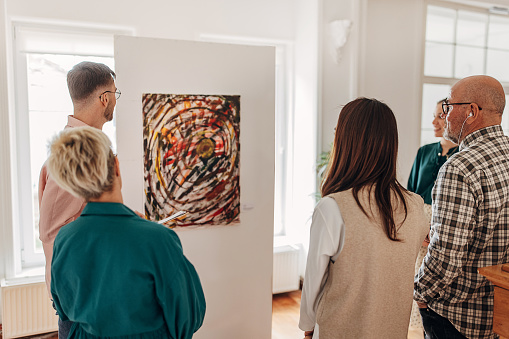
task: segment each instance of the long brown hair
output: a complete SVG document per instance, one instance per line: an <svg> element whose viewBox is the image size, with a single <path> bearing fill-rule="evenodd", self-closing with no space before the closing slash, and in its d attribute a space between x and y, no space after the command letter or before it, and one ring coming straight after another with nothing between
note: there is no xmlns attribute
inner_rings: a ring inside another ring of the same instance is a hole
<svg viewBox="0 0 509 339"><path fill-rule="evenodd" d="M359 201L358 194L363 187L375 190L375 199L383 224L383 228L388 238L394 241L400 241L397 236L397 228L395 224L391 199L392 192L396 193L403 204L405 211L405 219L408 212L405 197L408 192L396 179L396 169L398 145L398 136L396 120L392 111L387 105L375 99L357 98L343 107L339 116L335 133L335 138L326 175L322 183L321 192L323 197L333 193L344 191L351 188L354 197L361 210L369 217L366 211Z"/></svg>

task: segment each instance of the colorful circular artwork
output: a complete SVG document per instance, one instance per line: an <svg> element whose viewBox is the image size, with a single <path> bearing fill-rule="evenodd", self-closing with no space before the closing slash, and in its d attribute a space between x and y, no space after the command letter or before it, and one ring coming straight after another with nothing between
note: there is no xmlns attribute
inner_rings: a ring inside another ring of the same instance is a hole
<svg viewBox="0 0 509 339"><path fill-rule="evenodd" d="M176 226L227 224L238 221L240 208L239 165L239 154L240 96L199 95L143 94L143 119L145 198L145 214L152 220L160 220L176 212L183 210L188 212L184 219L175 221Z"/></svg>

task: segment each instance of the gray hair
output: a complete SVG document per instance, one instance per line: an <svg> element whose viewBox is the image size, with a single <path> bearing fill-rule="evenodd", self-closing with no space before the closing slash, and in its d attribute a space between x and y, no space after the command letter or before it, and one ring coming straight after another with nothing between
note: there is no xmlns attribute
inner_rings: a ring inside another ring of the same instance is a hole
<svg viewBox="0 0 509 339"><path fill-rule="evenodd" d="M80 197L88 201L94 198L99 198L103 193L111 190L113 186L115 167L115 157L110 147L111 143L107 136L103 132L98 129L90 127L80 127L76 128L68 128L63 131L52 140L50 147L50 155L47 161L47 167L50 175L58 185L75 196Z"/></svg>

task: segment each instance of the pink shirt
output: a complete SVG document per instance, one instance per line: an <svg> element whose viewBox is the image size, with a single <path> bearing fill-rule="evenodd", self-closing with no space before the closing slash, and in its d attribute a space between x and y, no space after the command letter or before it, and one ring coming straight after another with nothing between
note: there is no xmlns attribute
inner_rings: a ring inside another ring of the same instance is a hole
<svg viewBox="0 0 509 339"><path fill-rule="evenodd" d="M45 272L47 288L51 298L50 288L51 276L51 264L53 252L53 244L57 234L61 227L76 219L81 213L86 204L85 200L76 197L58 186L52 178L50 177L45 163L41 170L39 182L39 208L40 212L39 227L39 237L42 242L46 261ZM68 116L68 123L65 128L88 126L88 125L72 116Z"/></svg>

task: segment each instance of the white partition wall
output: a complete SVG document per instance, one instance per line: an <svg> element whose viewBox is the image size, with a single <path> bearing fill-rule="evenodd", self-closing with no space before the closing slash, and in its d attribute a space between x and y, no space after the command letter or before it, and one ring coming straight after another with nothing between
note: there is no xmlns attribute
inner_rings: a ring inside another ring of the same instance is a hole
<svg viewBox="0 0 509 339"><path fill-rule="evenodd" d="M142 119L142 93L217 95L240 95L240 192L241 206L240 223L227 226L210 226L176 230L182 242L185 254L195 266L200 276L207 303L207 310L204 324L194 337L211 339L218 338L271 338L273 217L274 207L274 164L275 50L271 47L259 47L118 36L115 40L115 67L117 75L117 87L123 92L116 109L117 145L123 181L124 202L130 207L142 211L144 201Z"/></svg>

